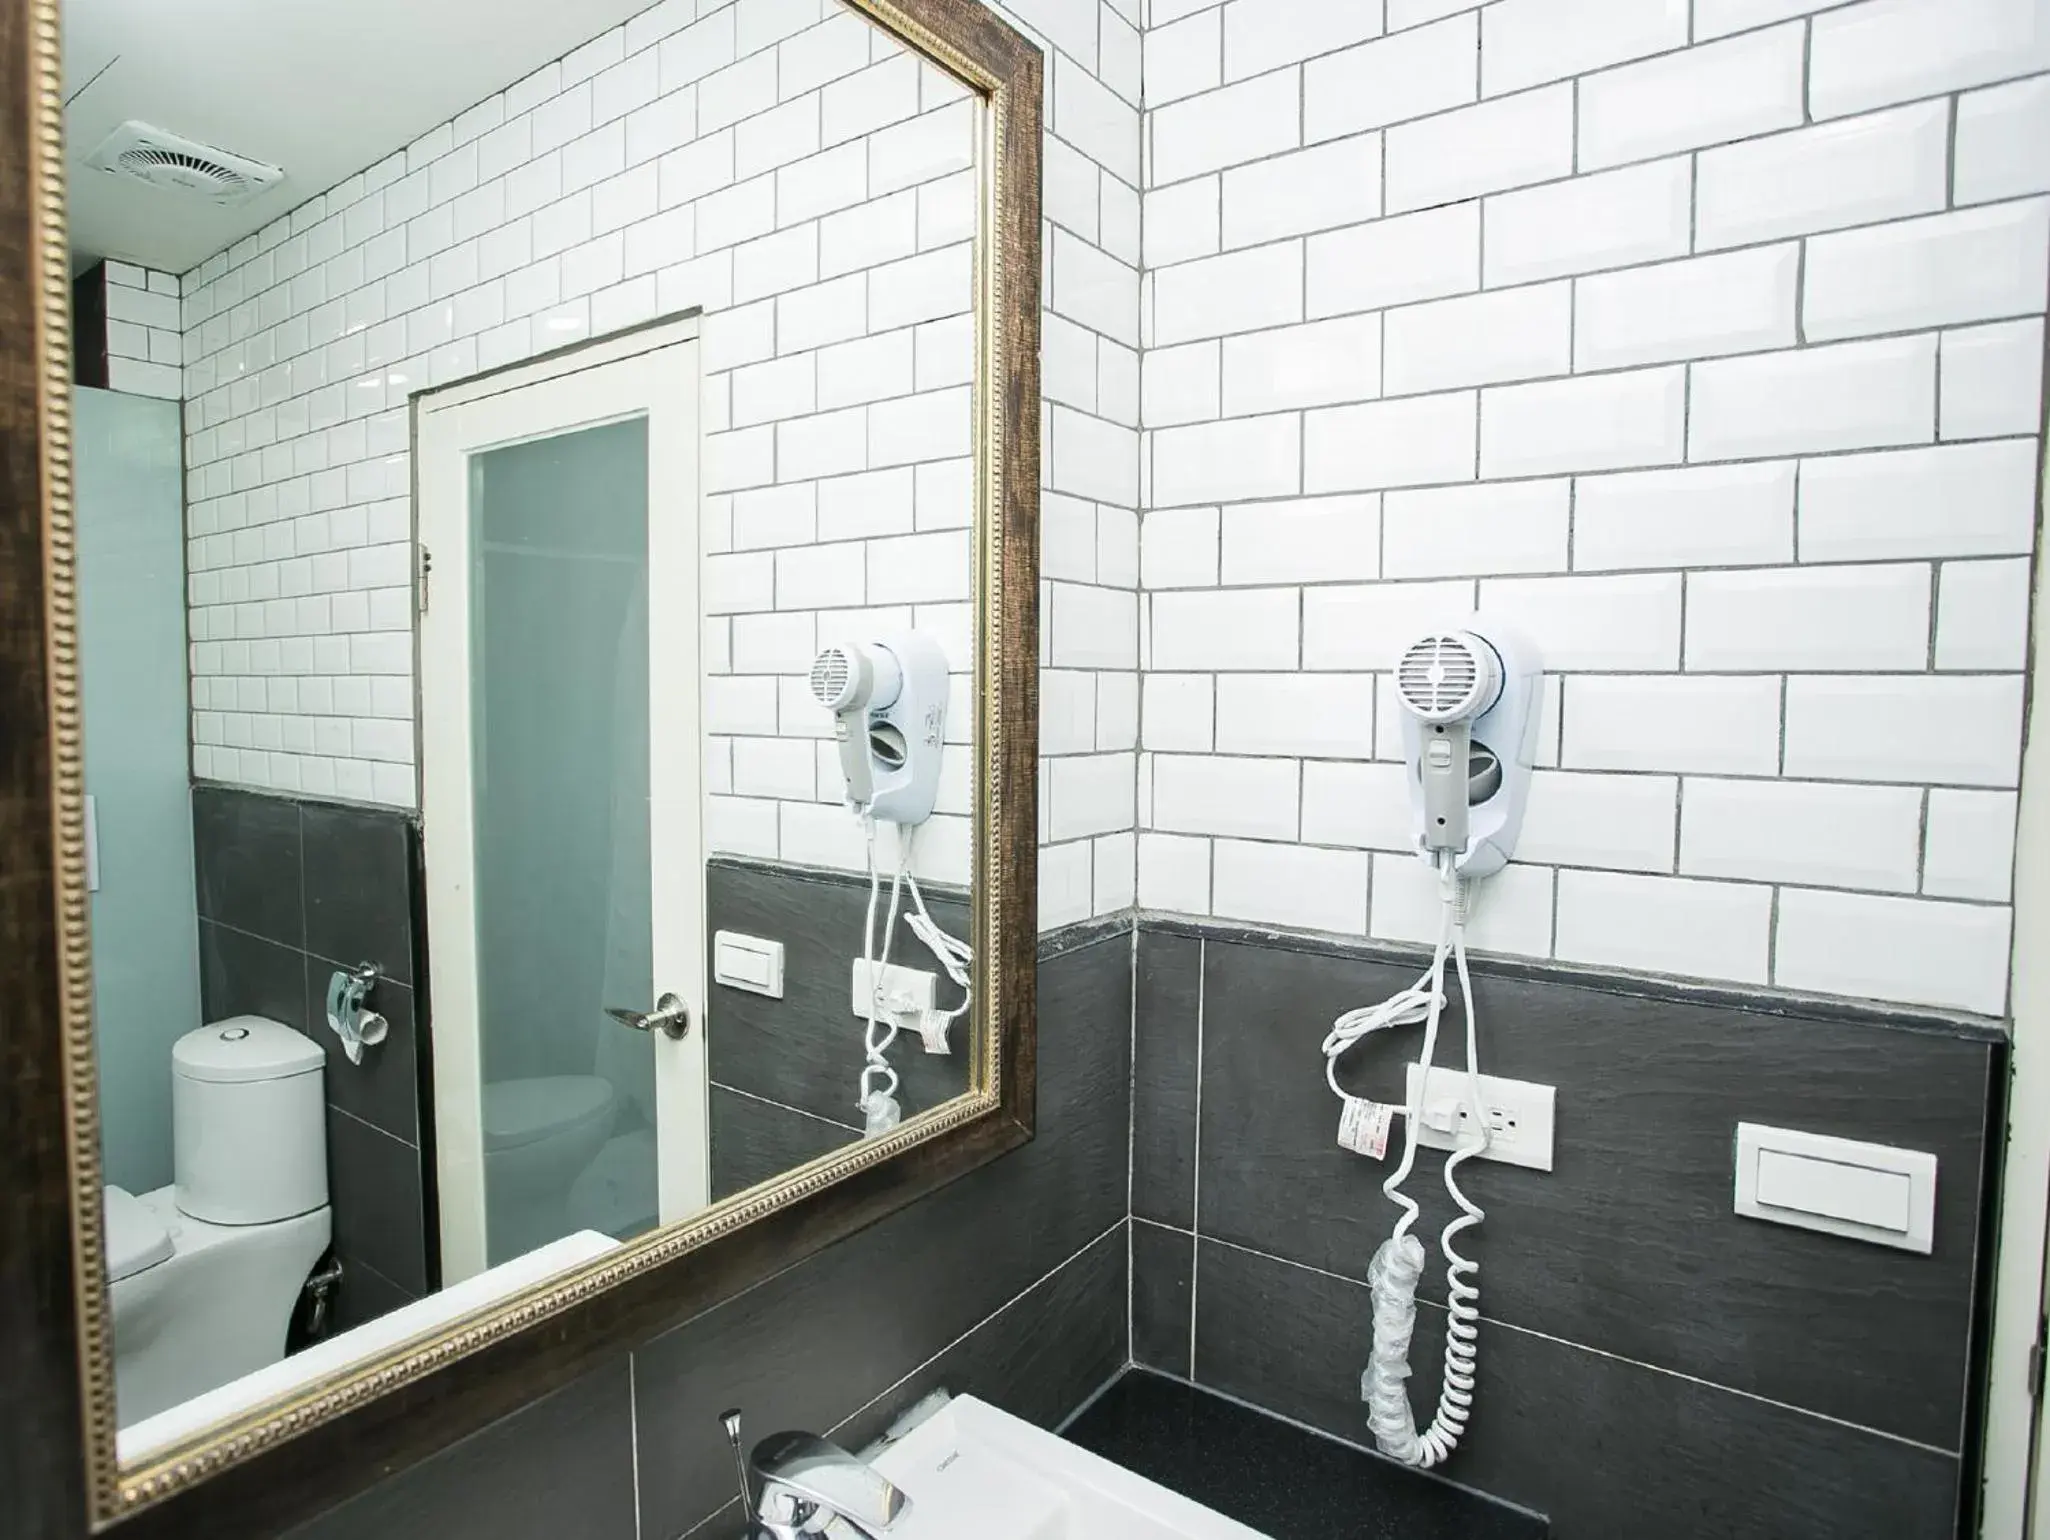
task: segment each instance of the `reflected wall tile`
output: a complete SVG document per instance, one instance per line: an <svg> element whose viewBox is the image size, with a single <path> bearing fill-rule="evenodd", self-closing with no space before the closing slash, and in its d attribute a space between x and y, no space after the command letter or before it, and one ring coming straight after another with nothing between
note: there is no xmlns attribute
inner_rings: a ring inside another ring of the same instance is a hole
<svg viewBox="0 0 2050 1540"><path fill-rule="evenodd" d="M862 1139L860 1127L827 1121L714 1083L711 1088L709 1133L712 1201L716 1202L795 1169L811 1160Z"/></svg>
<svg viewBox="0 0 2050 1540"><path fill-rule="evenodd" d="M336 1108L328 1113L328 1176L333 1218L333 1247L345 1258L359 1258L401 1289L418 1296L430 1290L429 1257L420 1151Z"/></svg>
<svg viewBox="0 0 2050 1540"><path fill-rule="evenodd" d="M360 1259L347 1257L341 1259L342 1279L333 1301L332 1330L340 1332L366 1324L421 1297L399 1287Z"/></svg>
<svg viewBox="0 0 2050 1540"><path fill-rule="evenodd" d="M193 805L198 905L201 916L296 948L303 946L305 935L302 896L302 842L299 804L292 801L201 784L193 789Z"/></svg>
<svg viewBox="0 0 2050 1540"><path fill-rule="evenodd" d="M349 966L364 961L376 962L385 976L404 985L414 981L411 826L407 817L379 810L310 803L303 808L306 951Z"/></svg>
<svg viewBox="0 0 2050 1540"><path fill-rule="evenodd" d="M315 1036L315 1018L308 1014L306 992L307 961L304 954L294 948L202 918L199 929L202 1019L208 1023L243 1014L263 1016ZM316 1030L325 1036L324 1024Z"/></svg>
<svg viewBox="0 0 2050 1540"><path fill-rule="evenodd" d="M1041 963L1038 1124L1034 1141L745 1294L659 1337L637 1353L643 1516L652 1533L678 1534L728 1500L733 1476L716 1418L726 1405L746 1407L753 1426L831 1427L885 1393L912 1366L939 1352L1006 1304L1025 1282L1043 1277L1113 1231L1121 1238L1125 1216L1129 1102L1130 948L1121 933Z"/></svg>

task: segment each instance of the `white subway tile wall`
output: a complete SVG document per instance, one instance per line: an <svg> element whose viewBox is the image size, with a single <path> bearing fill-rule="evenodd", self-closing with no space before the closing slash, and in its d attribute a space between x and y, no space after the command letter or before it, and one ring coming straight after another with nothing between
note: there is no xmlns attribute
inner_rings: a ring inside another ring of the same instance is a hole
<svg viewBox="0 0 2050 1540"><path fill-rule="evenodd" d="M971 289L976 131L964 90L835 0L668 0L477 106L185 274L181 279L108 265L118 387L186 397L195 768L201 777L406 806L415 800L408 394L693 306L703 306L708 824L714 849L857 867L864 859L803 677L815 648L836 635L912 624L939 632L958 670L949 737L968 743ZM1138 726L1139 32L1136 0L1020 0L1006 13L1049 52L1047 222L1047 701L1068 700L1078 730L1049 723L1042 791L1046 926L1129 905L1136 880L1133 793ZM971 781L958 754L918 853L922 873L964 878Z"/></svg>
<svg viewBox="0 0 2050 1540"><path fill-rule="evenodd" d="M183 396L183 339L180 306L181 285L179 276L109 259L103 266L103 294L106 316L107 388L117 391L175 400Z"/></svg>
<svg viewBox="0 0 2050 1540"><path fill-rule="evenodd" d="M1172 0L1156 0L1145 42L1140 761L1137 902L1151 907L1411 940L1431 934L1429 887L1408 857L1395 709L1379 682L1406 636L1478 605L1532 634L1554 676L1519 863L1487 887L1474 936L1490 948L1565 960L1996 1013L2003 1011L2050 249L2050 0Z"/></svg>
<svg viewBox="0 0 2050 1540"><path fill-rule="evenodd" d="M1126 904L1412 939L1428 896L1404 856L1396 708L1377 680L1408 633L1479 605L1532 633L1550 670L1529 841L1482 909L1476 940L1529 955L1998 1013L2003 1001L2050 245L2050 0L1153 0L1142 46L1139 0L1014 0L1000 8L1048 50L1040 923L1049 927ZM403 802L412 797L403 392L696 302L708 320L708 660L735 683L712 823L724 848L855 863L820 742L809 766L781 740L813 731L795 674L826 613L966 626L947 571L958 556L967 482L946 415L960 396L967 223L950 88L817 0L674 0L520 84L182 279L194 498L196 642L195 735L202 774ZM289 564L305 592L254 592Z"/></svg>
<svg viewBox="0 0 2050 1540"><path fill-rule="evenodd" d="M1140 721L1140 418L1141 170L1140 166L1141 0L1009 0L991 7L1025 31L1048 55L1045 204L1048 281L1042 310L1045 419L1042 522L1040 855L1039 926L1044 929L1128 907L1136 900L1136 792Z"/></svg>

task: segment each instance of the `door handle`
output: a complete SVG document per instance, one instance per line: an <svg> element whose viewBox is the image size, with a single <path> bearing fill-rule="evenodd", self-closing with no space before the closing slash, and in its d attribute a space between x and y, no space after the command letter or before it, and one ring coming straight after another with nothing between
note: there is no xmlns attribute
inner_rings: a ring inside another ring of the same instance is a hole
<svg viewBox="0 0 2050 1540"><path fill-rule="evenodd" d="M606 1007L606 1015L625 1026L641 1032L661 1032L673 1040L682 1040L689 1031L689 1011L682 999L673 993L665 993L658 999L655 1011L644 1014L618 1007Z"/></svg>

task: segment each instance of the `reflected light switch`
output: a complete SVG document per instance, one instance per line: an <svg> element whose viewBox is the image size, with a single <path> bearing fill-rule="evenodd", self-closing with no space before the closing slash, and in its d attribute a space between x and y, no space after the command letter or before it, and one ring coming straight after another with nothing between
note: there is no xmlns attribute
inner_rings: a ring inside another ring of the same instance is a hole
<svg viewBox="0 0 2050 1540"><path fill-rule="evenodd" d="M724 931L715 932L713 967L715 983L779 999L783 997L784 950L783 943Z"/></svg>
<svg viewBox="0 0 2050 1540"><path fill-rule="evenodd" d="M1828 1232L1927 1254L1932 1250L1936 1157L1927 1153L1752 1124L1739 1124L1736 1145L1736 1212L1742 1215Z"/></svg>

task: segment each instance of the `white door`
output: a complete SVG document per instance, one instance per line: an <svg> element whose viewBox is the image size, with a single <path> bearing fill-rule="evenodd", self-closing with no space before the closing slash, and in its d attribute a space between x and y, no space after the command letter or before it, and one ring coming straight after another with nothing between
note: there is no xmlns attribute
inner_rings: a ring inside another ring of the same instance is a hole
<svg viewBox="0 0 2050 1540"><path fill-rule="evenodd" d="M417 419L422 805L443 1284L453 1283L571 1232L593 1228L622 1238L686 1216L709 1202L701 791L698 446L699 365L694 321L628 336L421 398ZM646 1020L674 999L689 1023L681 1038Z"/></svg>

